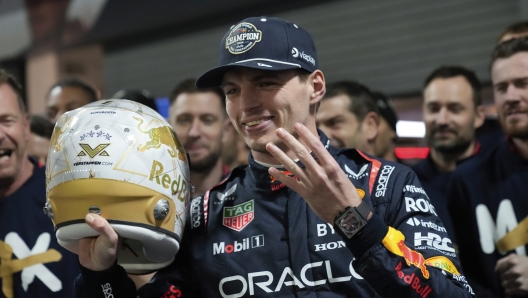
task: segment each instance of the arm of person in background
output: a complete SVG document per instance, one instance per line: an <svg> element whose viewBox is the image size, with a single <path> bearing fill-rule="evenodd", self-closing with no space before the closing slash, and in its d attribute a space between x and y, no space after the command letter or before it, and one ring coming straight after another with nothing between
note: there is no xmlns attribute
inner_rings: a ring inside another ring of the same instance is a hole
<svg viewBox="0 0 528 298"><path fill-rule="evenodd" d="M502 287L503 287L507 295L513 295L524 296L528 295L528 257L520 255L515 254L511 254L503 258L498 261L495 269L501 280Z"/></svg>
<svg viewBox="0 0 528 298"><path fill-rule="evenodd" d="M449 259L431 249L425 250L426 256L436 256L449 265L455 264L449 273L433 266L426 266L424 256L416 251L414 246L404 243L405 237L414 237L415 230L407 228L405 234L396 229L402 227L406 220L411 218L412 214L405 211L405 201L402 191L405 183L415 183L419 187L419 181L413 173L404 178L405 182L396 185L393 193L399 197L391 199L397 204L392 211L399 214L388 214L397 225L393 228L389 228L380 215L374 213L360 233L346 242L356 259L355 266L364 279L382 296L391 297L396 293L402 297L472 297L471 289L457 268L458 260L455 256ZM277 135L297 156L304 165L304 170L281 150L270 142L266 148L284 167L298 177L299 181L287 176L274 168L270 168L269 173L302 196L310 207L322 219L332 225L337 214L349 206L357 206L362 202L356 189L335 160L328 152L318 138L302 124L295 124L295 130L316 157L317 161L310 155L310 151L291 135L282 129L277 129ZM442 225L440 219L433 214L422 212L423 219Z"/></svg>

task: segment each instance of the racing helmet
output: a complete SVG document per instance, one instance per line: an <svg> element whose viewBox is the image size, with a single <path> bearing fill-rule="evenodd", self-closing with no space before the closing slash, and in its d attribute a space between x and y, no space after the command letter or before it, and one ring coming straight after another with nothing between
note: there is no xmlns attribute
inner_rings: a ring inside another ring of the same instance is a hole
<svg viewBox="0 0 528 298"><path fill-rule="evenodd" d="M58 119L51 138L46 169L47 200L43 211L52 219L59 244L77 254L79 239L99 235L83 221L88 212L96 213L104 217L123 240L118 256L118 262L128 273L140 274L154 271L170 265L178 251L185 224L186 210L190 197L191 189L188 157L171 127L163 117L153 110L139 103L122 99L97 101L64 114Z"/></svg>

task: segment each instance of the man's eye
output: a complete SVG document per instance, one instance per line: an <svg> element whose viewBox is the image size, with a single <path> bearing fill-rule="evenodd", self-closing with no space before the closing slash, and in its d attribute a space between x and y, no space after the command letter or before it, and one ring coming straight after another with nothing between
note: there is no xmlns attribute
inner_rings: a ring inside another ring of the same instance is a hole
<svg viewBox="0 0 528 298"><path fill-rule="evenodd" d="M226 95L233 94L236 92L236 89L232 88L233 89L228 89L224 90L224 92Z"/></svg>
<svg viewBox="0 0 528 298"><path fill-rule="evenodd" d="M275 85L275 83L271 82L264 82L260 83L260 86L263 87L267 87Z"/></svg>

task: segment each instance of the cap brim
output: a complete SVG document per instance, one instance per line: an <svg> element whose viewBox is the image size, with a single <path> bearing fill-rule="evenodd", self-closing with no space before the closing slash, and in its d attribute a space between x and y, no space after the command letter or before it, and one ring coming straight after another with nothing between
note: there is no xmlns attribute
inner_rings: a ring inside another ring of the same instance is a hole
<svg viewBox="0 0 528 298"><path fill-rule="evenodd" d="M237 67L245 67L249 68L276 71L292 69L298 69L302 68L300 64L287 63L265 59L253 59L251 60L243 61L217 67L210 70L201 75L196 81L195 85L199 88L216 87L222 84L223 77L226 72L231 69Z"/></svg>

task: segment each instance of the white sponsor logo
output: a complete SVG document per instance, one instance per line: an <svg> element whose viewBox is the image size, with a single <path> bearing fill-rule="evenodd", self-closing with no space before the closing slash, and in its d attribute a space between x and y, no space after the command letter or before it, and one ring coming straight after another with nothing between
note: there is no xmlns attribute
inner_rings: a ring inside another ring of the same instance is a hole
<svg viewBox="0 0 528 298"><path fill-rule="evenodd" d="M233 186L228 189L225 193L218 192L216 195L218 201L214 203L216 204L220 204L224 202L226 200L233 200L234 198L235 197L231 196L236 190L237 186L237 184L234 184Z"/></svg>
<svg viewBox="0 0 528 298"><path fill-rule="evenodd" d="M190 228L196 228L200 226L201 216L200 205L202 200L202 196L198 196L191 201L190 210L190 214L192 227Z"/></svg>
<svg viewBox="0 0 528 298"><path fill-rule="evenodd" d="M295 59L296 58L300 55L299 54L298 50L294 47L292 49L292 55Z"/></svg>
<svg viewBox="0 0 528 298"><path fill-rule="evenodd" d="M414 246L416 247L421 246L424 241L425 245L433 247L439 250L453 253L456 251L449 245L452 244L452 243L450 239L446 237L447 238L442 238L442 237L434 233L429 232L426 236L422 236L421 232L415 232L414 239Z"/></svg>
<svg viewBox="0 0 528 298"><path fill-rule="evenodd" d="M309 55L304 53L304 51L299 52L294 46L292 49L292 55L294 58L298 58L299 56L306 61L314 65L315 65L315 62L314 58Z"/></svg>
<svg viewBox="0 0 528 298"><path fill-rule="evenodd" d="M21 237L15 232L9 232L5 238L5 242L13 249L13 253L19 260L24 259L37 254L45 253L49 247L51 238L50 234L46 232L39 235L32 250L29 248ZM27 292L29 285L34 282L35 276L53 292L59 292L62 288L62 282L46 267L41 262L36 264L22 269L21 275L22 287Z"/></svg>
<svg viewBox="0 0 528 298"><path fill-rule="evenodd" d="M317 233L318 237L321 237L327 235L327 228L328 226L331 231L331 234L335 234L335 230L333 229L333 225L327 223L325 224L317 224Z"/></svg>
<svg viewBox="0 0 528 298"><path fill-rule="evenodd" d="M465 288L467 289L470 294L475 294L471 287L468 283L464 276L459 275L455 274L453 274L452 277L453 279L458 281L464 284Z"/></svg>
<svg viewBox="0 0 528 298"><path fill-rule="evenodd" d="M213 255L227 253L229 254L234 252L238 252L249 249L259 247L264 247L264 235L257 235L250 238L245 238L240 242L236 241L232 244L227 244L224 242L217 243L213 243Z"/></svg>
<svg viewBox="0 0 528 298"><path fill-rule="evenodd" d="M272 68L272 66L267 64L261 63L257 63L258 66Z"/></svg>
<svg viewBox="0 0 528 298"><path fill-rule="evenodd" d="M232 298L245 296L249 290L249 296L264 294L262 293L254 293L257 291L263 291L266 293L280 292L283 286L296 286L299 288L312 287L328 283L346 282L350 281L352 277L359 279L363 279L360 275L356 273L352 266L352 261L349 265L350 276L334 277L331 265L329 260L325 260L304 265L297 276L290 267L285 267L275 287L270 287L274 281L274 277L272 272L268 271L250 272L247 276L237 275L223 278L219 284L220 296ZM238 285L230 287L233 289L240 289L239 293L226 293L224 288L227 283L235 283ZM309 276L324 276L324 270L326 270L326 277L318 280L309 280ZM312 270L312 274L307 274L308 270ZM319 272L315 273L316 269Z"/></svg>
<svg viewBox="0 0 528 298"><path fill-rule="evenodd" d="M344 167L345 171L348 173L348 177L351 178L358 179L368 176L368 172L364 172L367 170L368 166L368 164L366 164L362 167L361 167L358 173L356 173L352 170L346 165Z"/></svg>
<svg viewBox="0 0 528 298"><path fill-rule="evenodd" d="M112 289L110 284L109 283L105 283L107 284L101 285L103 293L104 293L105 297L106 298L114 298L114 295L112 293Z"/></svg>
<svg viewBox="0 0 528 298"><path fill-rule="evenodd" d="M447 232L445 228L436 224L436 223L430 221L426 222L425 222L422 220L420 220L415 217L408 219L407 224L408 224L412 226L421 226L426 227L432 229L436 231L443 232Z"/></svg>
<svg viewBox="0 0 528 298"><path fill-rule="evenodd" d="M405 185L403 192L406 192L419 193L423 194L428 197L425 191L422 187L417 187L413 185Z"/></svg>
<svg viewBox="0 0 528 298"><path fill-rule="evenodd" d="M405 197L406 207L406 211L409 212L413 211L420 212L418 211L424 212L428 212L432 214L437 216L437 214L433 205L427 200L423 198L418 199L416 200L410 197Z"/></svg>
<svg viewBox="0 0 528 298"><path fill-rule="evenodd" d="M375 196L377 197L381 197L385 195L385 191L387 190L387 186L391 175L395 167L386 165L383 168L378 179L378 184L377 184Z"/></svg>
<svg viewBox="0 0 528 298"><path fill-rule="evenodd" d="M346 246L345 242L340 240L340 241L325 243L319 244L315 244L315 251L319 251L332 250L337 248L341 248L346 247Z"/></svg>
<svg viewBox="0 0 528 298"><path fill-rule="evenodd" d="M488 208L483 204L479 204L475 209L481 247L483 252L487 254L492 254L495 250L496 245L494 244L510 231L514 229L518 224L514 209L512 203L509 199L503 199L500 203L498 209L495 222ZM526 255L526 250L524 245L520 245L515 250L518 255Z"/></svg>

